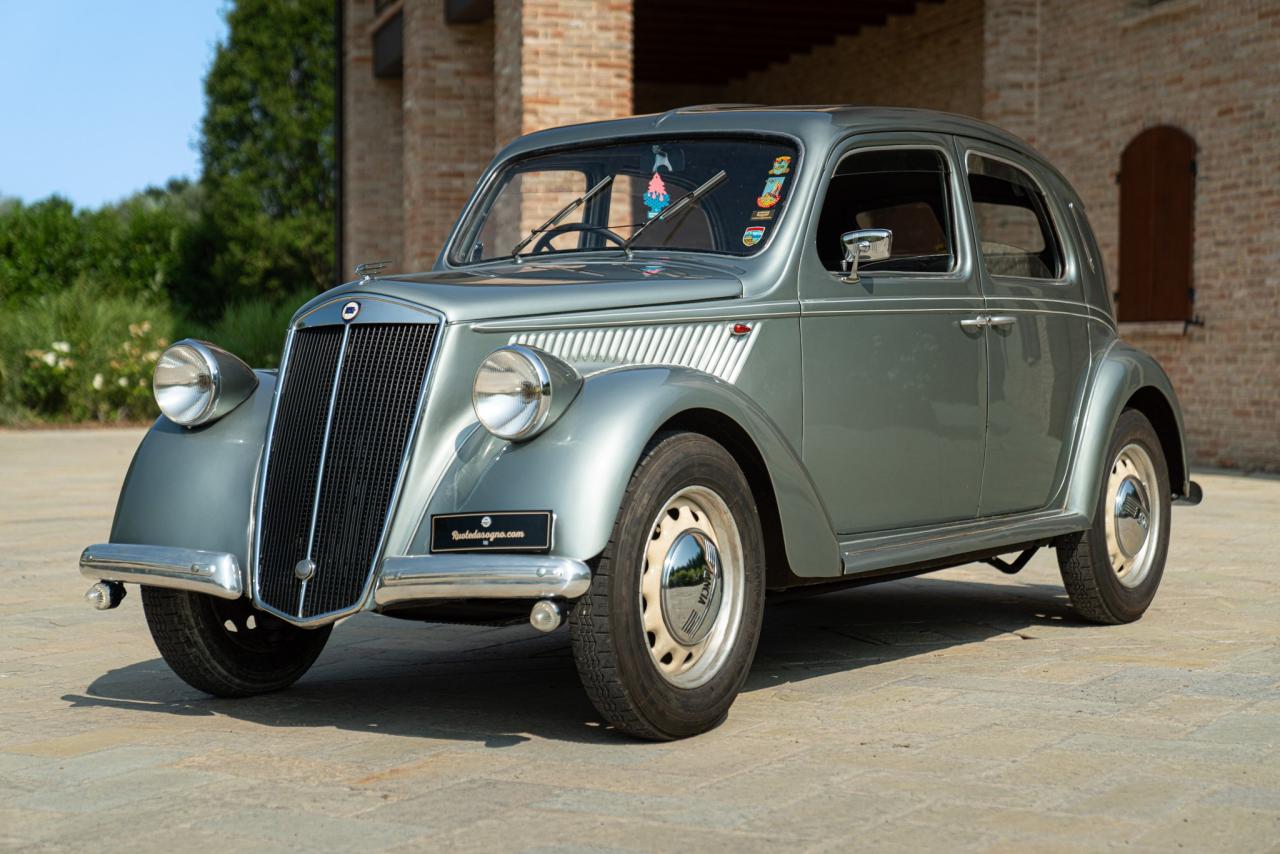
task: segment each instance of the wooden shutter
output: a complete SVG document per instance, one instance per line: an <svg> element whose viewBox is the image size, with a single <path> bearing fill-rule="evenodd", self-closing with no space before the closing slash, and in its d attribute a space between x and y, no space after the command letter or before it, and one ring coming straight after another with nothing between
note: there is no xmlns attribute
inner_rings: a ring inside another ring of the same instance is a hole
<svg viewBox="0 0 1280 854"><path fill-rule="evenodd" d="M1192 268L1194 231L1193 222L1196 146L1192 138L1177 128L1161 126L1145 130L1130 142L1122 156L1120 178L1120 263L1117 313L1120 321L1184 321L1192 318Z"/></svg>

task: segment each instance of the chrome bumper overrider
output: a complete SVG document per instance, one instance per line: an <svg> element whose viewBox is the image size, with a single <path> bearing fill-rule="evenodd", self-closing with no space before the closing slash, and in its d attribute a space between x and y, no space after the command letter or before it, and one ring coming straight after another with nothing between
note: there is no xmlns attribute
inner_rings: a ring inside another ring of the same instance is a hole
<svg viewBox="0 0 1280 854"><path fill-rule="evenodd" d="M245 588L242 574L236 556L226 553L158 546L109 543L93 545L84 550L79 561L82 575L95 580L128 582L193 591L230 599L242 597Z"/></svg>
<svg viewBox="0 0 1280 854"><path fill-rule="evenodd" d="M508 599L578 598L588 590L591 579L590 569L580 561L551 555L472 554L389 557L384 559L374 595L375 605L382 606L433 600L475 598ZM90 546L81 554L80 573L93 580L136 583L150 586L182 589L234 600L245 594L246 586L238 561L233 554L158 546L108 543Z"/></svg>

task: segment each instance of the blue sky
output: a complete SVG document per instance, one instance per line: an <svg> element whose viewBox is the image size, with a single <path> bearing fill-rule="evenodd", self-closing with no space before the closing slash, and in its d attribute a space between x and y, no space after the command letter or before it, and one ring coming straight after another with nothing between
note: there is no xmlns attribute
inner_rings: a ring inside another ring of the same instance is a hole
<svg viewBox="0 0 1280 854"><path fill-rule="evenodd" d="M81 207L94 207L177 176L197 177L200 167L195 144L203 108L202 81L217 42L226 35L220 0L0 0L0 195L33 201L57 192Z"/></svg>

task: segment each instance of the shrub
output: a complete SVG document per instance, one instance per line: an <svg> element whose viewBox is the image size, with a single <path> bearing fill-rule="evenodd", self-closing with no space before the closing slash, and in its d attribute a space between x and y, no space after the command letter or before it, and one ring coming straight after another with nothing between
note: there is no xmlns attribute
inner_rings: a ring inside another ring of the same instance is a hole
<svg viewBox="0 0 1280 854"><path fill-rule="evenodd" d="M0 414L12 422L38 418L62 421L92 420L110 422L137 421L154 417L156 411L151 392L151 376L160 352L170 341L176 323L163 303L96 295L83 283L60 293L7 303L3 311L4 334L0 348Z"/></svg>
<svg viewBox="0 0 1280 854"><path fill-rule="evenodd" d="M298 307L316 294L310 291L300 291L279 302L264 298L238 303L231 306L215 324L197 329L195 336L203 338L234 354L255 368L272 368L278 366L290 320Z"/></svg>
<svg viewBox="0 0 1280 854"><path fill-rule="evenodd" d="M176 338L193 337L211 341L259 369L278 366L289 321L297 308L314 294L300 291L280 304L266 298L235 304L215 323L207 326L177 318L164 302L95 295L94 289L82 283L61 293L7 302L0 311L0 395L0 423L25 423L39 420L60 421L136 422L153 418L158 414L151 392L152 375L160 352Z"/></svg>

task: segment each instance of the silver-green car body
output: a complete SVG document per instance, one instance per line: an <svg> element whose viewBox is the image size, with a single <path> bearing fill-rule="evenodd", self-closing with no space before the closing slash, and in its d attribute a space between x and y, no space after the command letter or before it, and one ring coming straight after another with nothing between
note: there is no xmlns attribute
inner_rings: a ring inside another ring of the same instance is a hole
<svg viewBox="0 0 1280 854"><path fill-rule="evenodd" d="M591 561L607 547L632 472L654 436L675 428L702 432L729 449L751 484L765 537L770 588L893 577L994 555L1089 528L1095 516L1113 427L1126 407L1142 410L1159 435L1174 497L1193 500L1180 409L1169 379L1154 359L1119 338L1100 256L1079 198L1060 174L1024 142L979 122L927 111L862 108L740 109L682 111L537 132L508 145L486 171L431 273L358 279L318 296L297 312L290 332L388 321L438 324L429 364L390 491L390 505L359 596L341 607L314 614L271 606L270 612L299 625L323 625L354 612L481 596L502 598L503 560L561 580L511 588L510 598L572 598L585 592ZM752 255L606 247L553 256L457 263L467 221L505 165L535 153L623 139L693 138L726 134L787 141L798 153L785 208ZM258 543L273 415L290 376L288 351L280 371L257 371L257 389L217 421L188 430L160 417L139 447L121 492L109 543L86 550L83 571L91 577L156 583L257 600ZM955 264L944 273L864 272L855 283L824 266L818 254L818 215L829 178L851 152L898 148L935 151L945 163L955 229ZM983 263L964 174L970 151L1018 166L1044 190L1064 262L1058 276L1036 279L994 274ZM552 355L581 375L581 387L549 426L527 441L505 441L479 425L471 400L477 367L494 350L516 343ZM553 513L552 541L542 556L490 552L431 557L433 517L528 511ZM359 316L345 321L343 306L359 303Z"/></svg>

